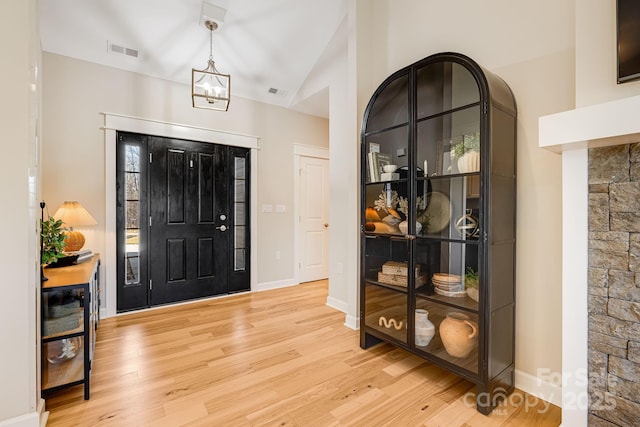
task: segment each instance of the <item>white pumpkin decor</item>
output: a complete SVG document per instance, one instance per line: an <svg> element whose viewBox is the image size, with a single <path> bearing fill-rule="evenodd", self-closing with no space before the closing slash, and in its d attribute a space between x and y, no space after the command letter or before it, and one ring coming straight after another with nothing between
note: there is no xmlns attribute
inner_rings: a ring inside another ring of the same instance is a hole
<svg viewBox="0 0 640 427"><path fill-rule="evenodd" d="M469 151L457 160L458 169L460 173L466 173L475 172L480 170L480 153L477 151Z"/></svg>

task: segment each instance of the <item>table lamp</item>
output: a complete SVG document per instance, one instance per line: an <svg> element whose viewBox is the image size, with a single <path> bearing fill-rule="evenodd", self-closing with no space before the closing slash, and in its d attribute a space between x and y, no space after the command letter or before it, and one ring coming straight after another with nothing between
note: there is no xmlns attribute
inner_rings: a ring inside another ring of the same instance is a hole
<svg viewBox="0 0 640 427"><path fill-rule="evenodd" d="M81 204L76 201L65 201L55 213L53 218L62 220L65 226L69 228L68 234L65 240L65 252L75 252L80 250L83 246L85 242L85 238L81 232L73 230L73 227L79 227L93 225L97 225L96 221L91 215Z"/></svg>

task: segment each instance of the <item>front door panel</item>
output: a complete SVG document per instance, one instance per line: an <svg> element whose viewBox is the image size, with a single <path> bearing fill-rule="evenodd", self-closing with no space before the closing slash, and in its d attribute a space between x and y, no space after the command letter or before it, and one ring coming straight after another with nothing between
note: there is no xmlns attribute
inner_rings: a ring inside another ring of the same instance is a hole
<svg viewBox="0 0 640 427"><path fill-rule="evenodd" d="M228 283L229 226L227 219L229 215L229 206L225 181L227 174L225 147L216 145L164 138L149 137L149 150L151 154L150 175L150 212L149 245L151 305L155 305L227 293Z"/></svg>

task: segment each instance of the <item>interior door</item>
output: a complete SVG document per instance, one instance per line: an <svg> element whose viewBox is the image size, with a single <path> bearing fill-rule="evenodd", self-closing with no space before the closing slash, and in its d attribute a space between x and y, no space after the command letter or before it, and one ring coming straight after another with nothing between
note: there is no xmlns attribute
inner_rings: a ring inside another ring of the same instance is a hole
<svg viewBox="0 0 640 427"><path fill-rule="evenodd" d="M328 277L328 230L329 224L328 219L329 215L328 204L328 160L310 157L300 157L300 175L299 196L301 249L300 253L299 282L305 282L323 279Z"/></svg>
<svg viewBox="0 0 640 427"><path fill-rule="evenodd" d="M228 289L227 269L229 253L229 204L225 182L228 172L225 148L219 145L156 137L149 137L150 165L149 196L149 268L151 297L150 304L155 305L226 293Z"/></svg>

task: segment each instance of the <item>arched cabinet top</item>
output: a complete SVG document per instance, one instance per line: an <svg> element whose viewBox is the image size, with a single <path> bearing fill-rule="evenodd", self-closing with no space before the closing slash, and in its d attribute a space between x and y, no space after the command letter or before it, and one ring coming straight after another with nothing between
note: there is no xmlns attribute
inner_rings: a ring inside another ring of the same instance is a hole
<svg viewBox="0 0 640 427"><path fill-rule="evenodd" d="M372 96L366 108L362 125L362 133L366 134L409 124L412 118L418 120L446 113L474 103L486 104L488 108L495 107L511 115L516 116L516 103L512 92L506 83L498 76L482 67L469 57L460 53L446 52L432 55L405 67L392 74L380 84Z"/></svg>

